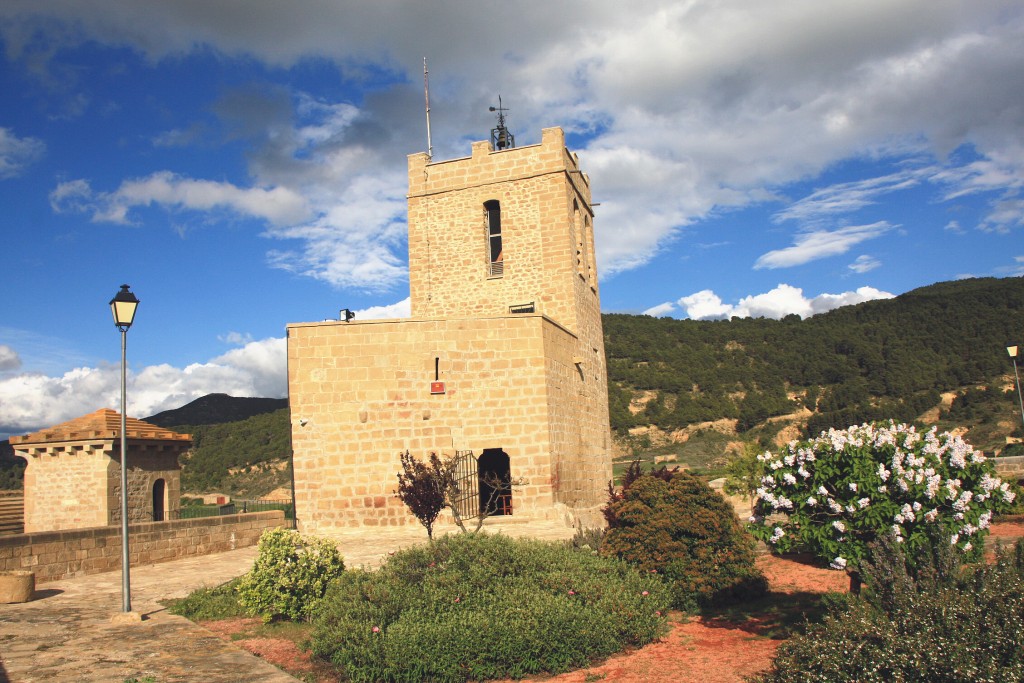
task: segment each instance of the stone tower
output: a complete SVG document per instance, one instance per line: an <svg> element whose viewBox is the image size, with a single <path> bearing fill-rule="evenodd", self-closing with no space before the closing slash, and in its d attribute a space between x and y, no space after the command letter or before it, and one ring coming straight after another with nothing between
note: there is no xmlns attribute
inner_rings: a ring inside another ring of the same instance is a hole
<svg viewBox="0 0 1024 683"><path fill-rule="evenodd" d="M432 162L425 153L409 156L409 255L412 318L406 320L299 323L288 327L289 378L298 519L302 529L324 534L353 527L416 523L393 494L402 451L419 456L471 451L478 460L480 472L508 476L515 481L501 512L528 520L549 520L597 526L611 473L606 372L595 261L589 180L566 147L561 128L544 129L541 144L495 151L487 141L474 143L469 158Z"/></svg>

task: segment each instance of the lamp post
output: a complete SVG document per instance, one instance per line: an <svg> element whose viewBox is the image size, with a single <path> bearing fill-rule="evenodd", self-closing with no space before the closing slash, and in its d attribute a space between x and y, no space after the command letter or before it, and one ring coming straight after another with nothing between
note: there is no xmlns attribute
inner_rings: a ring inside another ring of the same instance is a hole
<svg viewBox="0 0 1024 683"><path fill-rule="evenodd" d="M123 284L110 303L115 325L121 332L121 413L120 417L121 483L122 558L122 594L123 612L131 613L130 582L129 539L127 460L126 417L126 332L132 324L139 301L135 295L129 291L129 285Z"/></svg>
<svg viewBox="0 0 1024 683"><path fill-rule="evenodd" d="M1022 398L1020 382L1016 364L1016 359L1018 351L1018 346L1007 346L1007 351L1013 363L1014 370L1019 402L1021 409L1021 414L1022 424L1024 424L1024 398Z"/></svg>

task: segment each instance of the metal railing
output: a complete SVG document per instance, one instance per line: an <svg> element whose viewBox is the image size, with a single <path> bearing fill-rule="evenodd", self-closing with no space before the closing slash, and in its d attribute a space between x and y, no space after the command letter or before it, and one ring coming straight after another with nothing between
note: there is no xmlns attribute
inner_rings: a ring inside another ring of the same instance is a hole
<svg viewBox="0 0 1024 683"><path fill-rule="evenodd" d="M237 499L225 504L195 505L184 506L167 515L167 519L189 519L234 514L280 510L284 511L285 519L295 521L295 507L293 501L289 500L259 499Z"/></svg>

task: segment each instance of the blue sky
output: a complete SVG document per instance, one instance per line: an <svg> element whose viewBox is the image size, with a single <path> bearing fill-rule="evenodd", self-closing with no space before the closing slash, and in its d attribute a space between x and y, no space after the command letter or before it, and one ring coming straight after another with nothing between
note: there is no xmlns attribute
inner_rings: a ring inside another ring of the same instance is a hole
<svg viewBox="0 0 1024 683"><path fill-rule="evenodd" d="M1024 6L1018 0L621 2L397 3L135 0L6 0L0 7L0 223L5 267L0 272L0 436L44 427L119 402L119 339L106 304L123 282L143 301L129 337L129 415L144 417L212 392L261 396L285 395L284 327L288 323L336 317L340 307L356 309L361 318L407 315L405 216L406 154L426 150L422 58L429 58L434 155L438 159L467 156L472 141L487 138L500 93L519 145L538 143L542 127L562 125L594 188L596 238L603 310L708 319L730 316L803 316L953 278L1024 275Z"/></svg>

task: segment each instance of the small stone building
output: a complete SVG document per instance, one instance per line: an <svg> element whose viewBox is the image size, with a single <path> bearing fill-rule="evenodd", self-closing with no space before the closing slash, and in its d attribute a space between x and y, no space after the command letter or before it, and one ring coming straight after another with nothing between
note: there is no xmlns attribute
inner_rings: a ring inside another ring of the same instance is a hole
<svg viewBox="0 0 1024 683"><path fill-rule="evenodd" d="M401 452L425 459L431 452L463 459L480 507L495 497L498 514L520 519L597 526L612 474L605 357L595 262L590 186L560 128L544 129L540 145L495 150L489 141L473 143L471 157L437 162L422 153L409 156L408 218L411 318L399 320L346 320L288 325L288 369L297 518L303 532L330 534L356 528L417 524L395 495ZM510 482L497 496L488 482Z"/></svg>
<svg viewBox="0 0 1024 683"><path fill-rule="evenodd" d="M120 413L108 408L28 435L10 437L16 455L28 460L24 480L25 533L115 525L121 523L121 500ZM161 521L177 517L180 501L180 466L177 457L191 446L191 437L132 418L126 418L126 429L128 453L128 509L130 522Z"/></svg>

